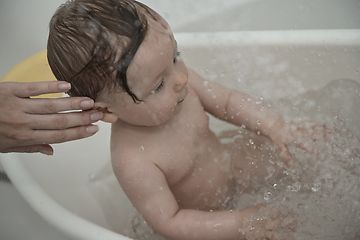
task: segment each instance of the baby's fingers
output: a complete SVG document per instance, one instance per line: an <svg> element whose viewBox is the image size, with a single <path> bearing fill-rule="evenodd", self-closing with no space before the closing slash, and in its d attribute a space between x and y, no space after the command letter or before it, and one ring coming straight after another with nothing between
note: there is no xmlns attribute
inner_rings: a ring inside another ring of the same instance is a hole
<svg viewBox="0 0 360 240"><path fill-rule="evenodd" d="M312 138L315 140L320 140L325 138L327 133L328 134L332 132L326 127L326 124L322 123L318 123L318 124L313 126L313 131Z"/></svg>
<svg viewBox="0 0 360 240"><path fill-rule="evenodd" d="M291 154L288 149L284 144L275 144L274 146L278 153L279 157L283 160L287 167L291 168L293 165L292 161Z"/></svg>
<svg viewBox="0 0 360 240"><path fill-rule="evenodd" d="M315 142L312 140L307 140L307 141L299 143L298 144L299 147L307 151L312 154L317 154L318 151L316 147L315 146Z"/></svg>

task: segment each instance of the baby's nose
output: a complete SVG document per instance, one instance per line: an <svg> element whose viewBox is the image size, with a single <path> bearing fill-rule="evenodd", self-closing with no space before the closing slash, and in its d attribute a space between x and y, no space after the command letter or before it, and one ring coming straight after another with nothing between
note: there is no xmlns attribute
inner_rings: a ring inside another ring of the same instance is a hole
<svg viewBox="0 0 360 240"><path fill-rule="evenodd" d="M176 81L175 84L175 91L177 92L181 91L186 84L187 84L188 80L187 76L185 74L181 73L179 73L175 81Z"/></svg>

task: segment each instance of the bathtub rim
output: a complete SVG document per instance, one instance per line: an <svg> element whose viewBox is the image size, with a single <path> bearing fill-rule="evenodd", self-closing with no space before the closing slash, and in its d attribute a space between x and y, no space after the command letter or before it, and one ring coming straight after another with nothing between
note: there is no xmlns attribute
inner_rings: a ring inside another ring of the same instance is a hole
<svg viewBox="0 0 360 240"><path fill-rule="evenodd" d="M281 44L287 46L295 45L300 46L316 45L321 44L336 46L348 45L355 46L360 46L360 29L337 29L335 30L294 30L246 31L222 32L210 32L188 33L184 32L174 33L175 38L179 43L179 47L205 47L203 46L210 47L221 44L225 44L225 46L242 45L247 45L251 46L256 45L265 45L272 46Z"/></svg>
<svg viewBox="0 0 360 240"><path fill-rule="evenodd" d="M79 239L98 240L98 238L112 240L124 240L129 238L93 223L71 212L53 199L37 184L35 179L30 174L23 165L18 157L19 153L0 154L0 161L11 182L16 188L20 194L33 209L51 225L60 230L64 234L73 239Z"/></svg>

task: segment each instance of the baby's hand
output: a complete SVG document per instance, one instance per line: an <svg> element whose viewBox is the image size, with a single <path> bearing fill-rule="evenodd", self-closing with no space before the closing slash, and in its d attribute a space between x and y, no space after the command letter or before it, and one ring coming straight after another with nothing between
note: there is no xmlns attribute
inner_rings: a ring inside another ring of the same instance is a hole
<svg viewBox="0 0 360 240"><path fill-rule="evenodd" d="M308 151L313 154L317 154L317 150L315 146L315 141L325 141L326 133L330 133L325 124L323 123L311 121L292 121L290 122L284 122L281 125L277 125L276 132L269 136L273 142L273 144L278 153L280 157L285 163L287 167L292 167L291 155L288 149L288 145L294 145Z"/></svg>
<svg viewBox="0 0 360 240"><path fill-rule="evenodd" d="M249 224L248 230L244 232L247 239L251 239L282 240L286 239L287 240L293 239L292 236L295 231L296 231L298 222L297 222L294 214L289 210L285 208L280 209L278 208L271 208L266 206L262 206L257 214L253 216Z"/></svg>

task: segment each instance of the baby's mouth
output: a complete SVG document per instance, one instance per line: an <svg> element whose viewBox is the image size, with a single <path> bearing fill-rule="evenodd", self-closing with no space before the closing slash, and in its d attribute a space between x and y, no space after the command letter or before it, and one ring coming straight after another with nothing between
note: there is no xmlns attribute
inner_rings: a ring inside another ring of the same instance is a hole
<svg viewBox="0 0 360 240"><path fill-rule="evenodd" d="M188 89L186 89L186 94L183 99L178 102L177 104L178 104L182 103L185 99L188 93Z"/></svg>
<svg viewBox="0 0 360 240"><path fill-rule="evenodd" d="M179 104L183 102L185 98L183 99L176 104Z"/></svg>

